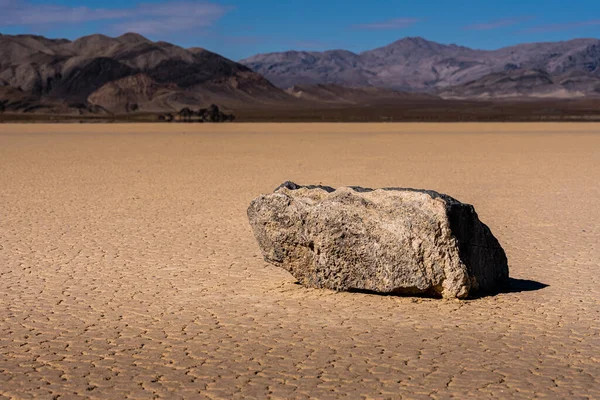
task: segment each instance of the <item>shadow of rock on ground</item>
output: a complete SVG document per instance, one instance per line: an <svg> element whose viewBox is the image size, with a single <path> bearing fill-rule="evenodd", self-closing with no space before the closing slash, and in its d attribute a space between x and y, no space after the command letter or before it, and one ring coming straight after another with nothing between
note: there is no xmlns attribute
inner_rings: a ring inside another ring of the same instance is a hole
<svg viewBox="0 0 600 400"><path fill-rule="evenodd" d="M549 285L539 282L531 280L509 278L508 285L498 293L517 293L524 292L541 290L549 286Z"/></svg>
<svg viewBox="0 0 600 400"><path fill-rule="evenodd" d="M482 293L478 293L467 298L466 300L472 300L509 293L517 293L542 290L550 285L535 281L523 279L510 278L505 286L494 292ZM416 293L412 294L408 293L380 293L372 291L359 289L351 289L347 292L354 293L358 293L381 296L413 297L418 298L441 298L432 293ZM302 286L300 282L293 282L297 285Z"/></svg>
<svg viewBox="0 0 600 400"><path fill-rule="evenodd" d="M535 281L523 279L509 278L508 282L504 286L500 288L496 291L487 293L479 293L469 297L468 299L471 300L487 297L499 295L500 294L517 293L542 290L550 285Z"/></svg>

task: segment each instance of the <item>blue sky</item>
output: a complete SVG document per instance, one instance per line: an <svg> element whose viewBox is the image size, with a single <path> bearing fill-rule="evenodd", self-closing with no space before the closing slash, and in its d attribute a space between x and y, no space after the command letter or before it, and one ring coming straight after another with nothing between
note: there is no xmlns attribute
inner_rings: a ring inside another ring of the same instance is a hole
<svg viewBox="0 0 600 400"><path fill-rule="evenodd" d="M154 40L165 40L187 47L203 47L236 60L258 53L296 49L317 51L341 48L357 52L382 46L407 36L419 36L443 43L454 43L476 48L491 49L524 42L564 40L579 37L600 37L600 1L584 0L504 0L500 1L478 0L420 0L415 1L371 0L276 0L148 1L34 0L0 0L0 32L7 34L31 33L72 39L92 33L102 33L114 36L130 31L136 31Z"/></svg>

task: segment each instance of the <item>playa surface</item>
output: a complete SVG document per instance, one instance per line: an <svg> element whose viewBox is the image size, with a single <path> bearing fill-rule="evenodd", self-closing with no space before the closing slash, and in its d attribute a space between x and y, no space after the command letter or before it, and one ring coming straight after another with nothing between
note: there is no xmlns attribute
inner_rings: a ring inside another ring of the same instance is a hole
<svg viewBox="0 0 600 400"><path fill-rule="evenodd" d="M600 125L594 124L395 124L57 125L0 125L0 398L248 398L508 398L600 398ZM247 221L246 208L253 197L272 190L285 180L328 185L395 186L436 189L473 205L507 251L513 288L505 293L467 301L433 300L304 289L287 272L264 263Z"/></svg>

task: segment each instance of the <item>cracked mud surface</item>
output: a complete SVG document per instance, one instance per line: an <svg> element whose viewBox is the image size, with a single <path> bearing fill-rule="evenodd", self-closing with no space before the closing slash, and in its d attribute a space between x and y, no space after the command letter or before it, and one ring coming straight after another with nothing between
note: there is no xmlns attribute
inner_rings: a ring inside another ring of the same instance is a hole
<svg viewBox="0 0 600 400"><path fill-rule="evenodd" d="M339 398L600 398L600 183L600 124L292 124L157 125L0 125L0 399L20 398ZM474 205L482 221L488 224L507 252L513 284L507 293L462 302L312 290L296 285L289 274L263 261L245 215L249 202L260 193L267 193L286 180L309 184L416 187L437 190Z"/></svg>

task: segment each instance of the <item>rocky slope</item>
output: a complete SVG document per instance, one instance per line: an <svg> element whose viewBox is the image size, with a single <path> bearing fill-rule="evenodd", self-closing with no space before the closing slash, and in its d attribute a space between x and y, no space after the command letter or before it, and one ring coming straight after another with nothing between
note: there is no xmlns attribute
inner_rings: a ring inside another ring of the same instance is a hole
<svg viewBox="0 0 600 400"><path fill-rule="evenodd" d="M285 91L297 98L315 102L352 105L356 105L397 104L408 101L413 102L417 101L438 100L440 97L424 93L412 93L385 88L375 87L348 87L335 84L316 84L312 85L295 85Z"/></svg>
<svg viewBox="0 0 600 400"><path fill-rule="evenodd" d="M164 42L153 42L139 35L130 33L116 38L99 35L86 36L74 41L48 39L40 36L22 35L16 36L0 35L0 105L4 111L94 112L101 110L118 113L134 111L155 111L176 110L187 106L197 108L216 102L231 107L244 102L269 103L293 98L245 66L200 48L186 49Z"/></svg>
<svg viewBox="0 0 600 400"><path fill-rule="evenodd" d="M165 42L153 42L137 34L131 33L114 38L100 35L87 36L73 41L29 35L0 35L0 112L83 114L177 111L185 107L196 109L215 103L228 109L319 108L333 106L388 104L439 100L438 96L446 98L474 98L553 97L564 98L600 96L600 39L582 39L556 43L526 44L493 51L480 51L454 45L443 45L420 38L407 38L382 48L357 54L347 51L277 53L255 56L239 64L202 48L187 49Z"/></svg>
<svg viewBox="0 0 600 400"><path fill-rule="evenodd" d="M336 84L348 86L373 86L406 90L435 92L452 97L482 97L543 96L554 93L560 97L571 96L600 95L600 39L578 39L564 42L523 44L492 51L477 50L455 45L445 45L418 38L405 38L387 46L358 54L340 50L321 52L288 52L259 55L240 61L278 86L284 88L302 84Z"/></svg>

